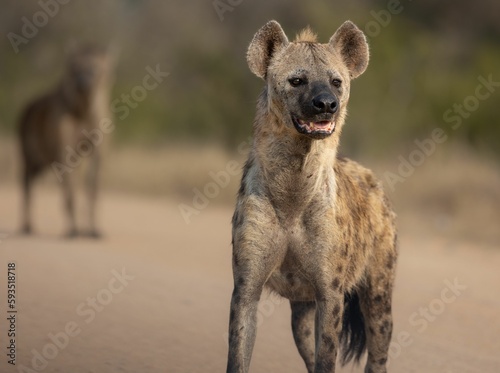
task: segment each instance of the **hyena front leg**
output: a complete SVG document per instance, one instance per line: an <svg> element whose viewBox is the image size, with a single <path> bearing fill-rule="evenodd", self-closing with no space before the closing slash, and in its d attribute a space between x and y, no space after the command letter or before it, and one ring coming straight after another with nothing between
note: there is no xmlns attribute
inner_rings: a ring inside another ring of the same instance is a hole
<svg viewBox="0 0 500 373"><path fill-rule="evenodd" d="M230 311L229 334L229 345L227 373L248 373L250 362L255 341L257 325L257 308L264 285L273 268L272 262L266 260L264 256L259 257L252 256L252 262L246 262L241 263L242 259L238 259L238 254L233 255L234 289L232 295Z"/></svg>
<svg viewBox="0 0 500 373"><path fill-rule="evenodd" d="M231 301L229 331L229 344L227 373L248 373L250 362L256 335L257 323L257 307L265 283L273 271L282 261L285 254L286 245L280 243L279 234L273 231L265 232L261 227L272 227L274 222L270 221L268 217L259 215L254 217L247 214L244 229L239 222L233 223L233 266L234 288ZM242 222L237 217L236 220Z"/></svg>
<svg viewBox="0 0 500 373"><path fill-rule="evenodd" d="M29 235L32 231L31 220L31 201L32 187L34 179L38 173L38 171L28 165L25 165L22 181L23 193L23 207L22 228L22 232Z"/></svg>
<svg viewBox="0 0 500 373"><path fill-rule="evenodd" d="M386 365L388 360L388 355L392 333L393 326L391 305L392 303L392 292L396 255L394 254L388 254L385 258L384 265L377 265L374 270L377 273L369 273L366 286L361 289L360 296L360 305L364 317L367 339L368 358L365 370L366 373L387 373Z"/></svg>
<svg viewBox="0 0 500 373"><path fill-rule="evenodd" d="M305 302L290 301L292 316L292 329L295 342L299 352L305 363L308 373L314 373L315 355L315 344L314 323L315 317L316 305L315 301Z"/></svg>
<svg viewBox="0 0 500 373"><path fill-rule="evenodd" d="M75 217L74 196L73 187L72 182L73 184L72 178L68 172L63 177L62 182L62 186L63 190L65 211L68 219L68 230L66 236L70 238L77 236L77 231Z"/></svg>
<svg viewBox="0 0 500 373"><path fill-rule="evenodd" d="M229 333L229 345L227 373L244 373L248 372L251 357L255 341L257 324L256 320L257 312L257 308L263 286L262 281L255 283L253 279L246 281L240 277L235 281L235 285L232 296L230 312Z"/></svg>
<svg viewBox="0 0 500 373"><path fill-rule="evenodd" d="M100 164L100 153L98 149L94 147L93 152L88 169L86 180L86 186L88 205L88 211L89 231L88 233L90 237L98 238L102 235L99 232L96 227L96 223L95 219L96 211L95 212L97 198L98 188L98 180Z"/></svg>
<svg viewBox="0 0 500 373"><path fill-rule="evenodd" d="M329 288L326 287L320 290L316 301L315 330L316 352L316 357L314 373L334 373L336 364L337 354L339 347L339 340L342 324L342 319L344 304L344 295L335 287L337 283L335 280L333 282L334 286Z"/></svg>

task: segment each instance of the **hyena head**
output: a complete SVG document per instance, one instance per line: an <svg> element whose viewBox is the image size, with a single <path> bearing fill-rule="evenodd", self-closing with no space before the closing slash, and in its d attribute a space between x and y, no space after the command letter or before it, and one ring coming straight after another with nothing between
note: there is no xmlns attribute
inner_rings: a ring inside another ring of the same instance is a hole
<svg viewBox="0 0 500 373"><path fill-rule="evenodd" d="M98 90L104 88L109 82L110 77L113 64L113 58L112 54L109 50L100 48L93 46L86 46L75 49L71 52L69 57L65 84L70 86L69 89L75 94L83 98L91 95Z"/></svg>
<svg viewBox="0 0 500 373"><path fill-rule="evenodd" d="M362 31L348 20L338 29L326 44L321 44L316 41L316 36L308 29L302 31L294 42L289 42L279 23L271 20L256 33L248 49L247 60L251 71L267 82L267 109L278 118L277 125L283 130L315 139L321 139L331 136L336 130L339 134L345 118L351 80L357 77L365 71L369 58L368 44Z"/></svg>

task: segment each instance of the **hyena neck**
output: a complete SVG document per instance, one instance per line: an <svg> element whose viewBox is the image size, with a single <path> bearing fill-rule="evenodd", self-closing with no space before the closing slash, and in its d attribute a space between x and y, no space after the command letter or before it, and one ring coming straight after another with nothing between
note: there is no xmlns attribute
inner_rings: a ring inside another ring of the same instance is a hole
<svg viewBox="0 0 500 373"><path fill-rule="evenodd" d="M321 140L314 140L285 128L276 116L271 114L266 114L257 118L255 131L254 156L259 166L266 190L274 205L288 214L292 211L297 212L303 211L313 199L326 197L334 202L336 185L335 180L334 165L336 158L338 141L336 136ZM276 128L283 128L277 132Z"/></svg>
<svg viewBox="0 0 500 373"><path fill-rule="evenodd" d="M82 120L91 120L95 114L98 103L97 93L95 89L88 91L90 92L82 93L78 92L72 87L67 84L62 83L58 90L67 111L76 118Z"/></svg>

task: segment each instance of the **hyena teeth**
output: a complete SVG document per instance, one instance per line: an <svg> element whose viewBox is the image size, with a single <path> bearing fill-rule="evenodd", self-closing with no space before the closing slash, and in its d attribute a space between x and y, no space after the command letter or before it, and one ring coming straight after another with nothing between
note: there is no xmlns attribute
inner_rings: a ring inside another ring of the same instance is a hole
<svg viewBox="0 0 500 373"><path fill-rule="evenodd" d="M333 130L335 127L335 122L333 121L322 121L318 122L311 122L307 125L309 130L316 130L333 131Z"/></svg>
<svg viewBox="0 0 500 373"><path fill-rule="evenodd" d="M329 121L307 122L299 119L299 121L300 125L304 127L309 131L319 130L332 131L335 127L335 122L333 121Z"/></svg>

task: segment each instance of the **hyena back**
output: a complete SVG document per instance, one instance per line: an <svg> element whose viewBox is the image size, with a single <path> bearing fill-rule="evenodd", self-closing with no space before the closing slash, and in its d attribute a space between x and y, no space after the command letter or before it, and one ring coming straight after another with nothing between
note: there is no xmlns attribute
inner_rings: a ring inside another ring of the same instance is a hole
<svg viewBox="0 0 500 373"><path fill-rule="evenodd" d="M22 184L24 204L23 209L23 233L32 232L30 213L32 183L45 169L53 167L63 187L66 212L69 224L68 236L74 236L78 233L76 229L72 180L72 167L67 165L68 149L76 149L78 144L84 141L90 145L88 136L97 129L100 121L109 117L109 94L111 83L112 57L110 52L90 45L73 51L69 57L65 74L59 84L55 89L30 103L23 111L19 125L19 130L22 164ZM89 225L88 235L96 237L100 234L95 225L95 205L97 194L97 181L100 158L99 146L93 145L88 156L88 169L86 177L86 188L88 201Z"/></svg>
<svg viewBox="0 0 500 373"><path fill-rule="evenodd" d="M385 373L392 330L391 300L397 254L395 218L380 185L371 172L353 161L337 157L339 138L345 120L351 80L363 73L368 64L369 54L365 35L349 20L339 28L327 44L319 44L311 30L304 30L294 42L290 42L277 22L271 21L258 31L249 47L247 58L251 71L267 83L258 101L253 145L245 167L233 219L233 264L234 286L230 311L228 373L248 372L256 331L257 305L264 287L290 300L292 315L292 330L297 347L309 373L333 373L337 362L337 351L341 351L341 362L358 361L367 348L368 354L365 372Z"/></svg>

